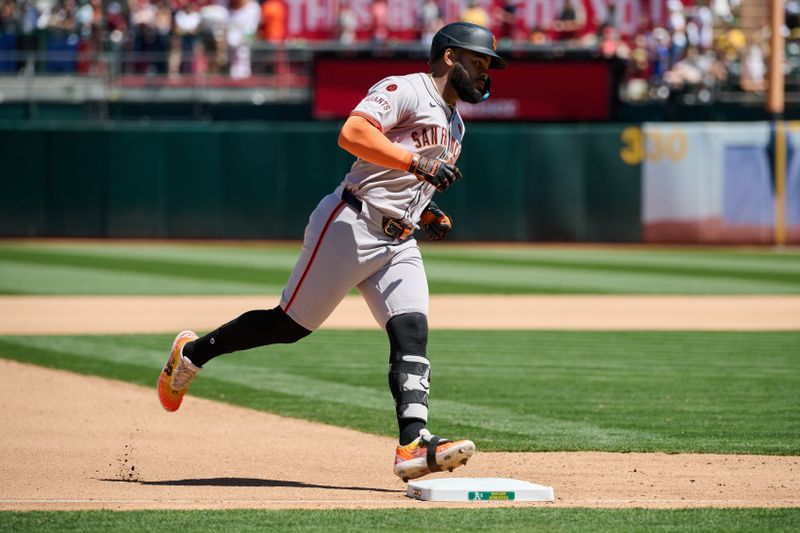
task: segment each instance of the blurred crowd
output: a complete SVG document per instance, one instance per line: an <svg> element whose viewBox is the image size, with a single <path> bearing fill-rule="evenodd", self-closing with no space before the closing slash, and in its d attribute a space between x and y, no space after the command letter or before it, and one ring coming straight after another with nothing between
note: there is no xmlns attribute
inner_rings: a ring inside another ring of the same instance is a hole
<svg viewBox="0 0 800 533"><path fill-rule="evenodd" d="M102 60L102 52L124 51L123 71L127 73L152 74L227 73L236 79L250 76L250 48L262 19L262 6L254 0L227 0L223 3L204 0L0 0L0 72L35 68L49 72L63 72L89 74L101 74L107 63ZM38 55L46 58L42 65L32 59ZM274 0L266 0L264 10L271 4Z"/></svg>
<svg viewBox="0 0 800 533"><path fill-rule="evenodd" d="M600 49L606 54L613 54L623 59L627 68L621 89L624 100L661 100L685 94L687 100L709 102L718 90L758 92L766 91L767 61L769 54L769 29L766 25L749 32L744 32L739 23L740 0L712 0L710 5L704 0L696 0L691 7L683 6L680 0L667 0L669 14L666 25L635 34L634 38L626 41L613 37L612 29L606 29L612 37L605 37ZM800 57L800 8L800 0L786 0L786 25L783 30L787 41L786 53L788 57Z"/></svg>
<svg viewBox="0 0 800 533"><path fill-rule="evenodd" d="M621 88L626 100L662 98L677 91L693 90L702 100L720 85L733 83L740 89L758 91L764 87L767 33L746 34L738 24L742 0L666 0L667 13L660 24L645 24L633 32L621 33L616 5L622 0L608 0L599 4L585 0L563 0L551 22L541 27L529 27L523 14L529 0L414 0L412 31L393 32L393 14L386 0L338 1L326 3L336 9L330 24L313 29L312 39L342 47L360 42L419 41L426 44L443 24L459 19L493 28L501 48L520 45L549 46L559 45L592 49L602 56L619 58L626 67ZM290 4L311 18L312 3L299 0L175 0L0 0L0 72L36 71L103 74L108 64L100 59L103 52L122 52L122 73L179 76L189 74L224 74L236 79L248 78L253 72L251 54L254 46L278 48L298 40L290 27ZM800 38L800 0L785 0L787 36Z"/></svg>

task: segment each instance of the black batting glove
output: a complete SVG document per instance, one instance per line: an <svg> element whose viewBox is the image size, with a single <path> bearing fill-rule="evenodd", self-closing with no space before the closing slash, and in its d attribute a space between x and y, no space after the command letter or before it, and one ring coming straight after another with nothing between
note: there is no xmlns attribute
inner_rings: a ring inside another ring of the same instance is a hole
<svg viewBox="0 0 800 533"><path fill-rule="evenodd" d="M437 191L442 192L448 188L457 180L461 178L461 171L454 165L450 164L438 159L427 158L418 154L414 154L410 165L408 171L415 175L420 181L426 181L430 183L435 187Z"/></svg>
<svg viewBox="0 0 800 533"><path fill-rule="evenodd" d="M431 201L423 211L420 221L422 227L429 239L438 241L444 239L452 228L452 219L445 213L432 201Z"/></svg>

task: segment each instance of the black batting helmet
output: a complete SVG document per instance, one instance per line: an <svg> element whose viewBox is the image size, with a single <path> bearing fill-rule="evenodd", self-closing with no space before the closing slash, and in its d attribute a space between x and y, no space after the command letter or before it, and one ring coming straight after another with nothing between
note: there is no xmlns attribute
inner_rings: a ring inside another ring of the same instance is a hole
<svg viewBox="0 0 800 533"><path fill-rule="evenodd" d="M429 58L429 62L433 62L448 48L462 48L486 55L491 57L490 68L501 69L507 67L507 62L495 52L496 48L496 41L491 31L481 26L466 22L456 22L445 25L433 37Z"/></svg>

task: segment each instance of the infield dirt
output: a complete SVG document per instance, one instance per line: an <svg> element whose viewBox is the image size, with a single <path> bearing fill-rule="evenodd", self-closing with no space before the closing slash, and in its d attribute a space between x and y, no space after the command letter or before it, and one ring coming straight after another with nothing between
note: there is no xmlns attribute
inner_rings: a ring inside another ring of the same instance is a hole
<svg viewBox="0 0 800 533"><path fill-rule="evenodd" d="M0 435L0 509L265 508L374 508L476 505L420 502L405 497L405 485L390 472L395 440L231 406L189 396L178 413L163 412L153 389L0 359L0 414L4 427ZM800 457L702 454L529 453L483 453L479 451L469 464L452 475L475 477L511 477L555 487L556 503L528 505L603 507L800 507ZM153 317L154 299L145 304L123 299L20 298L0 297L1 333L81 333L118 331L97 325L116 323L140 332L174 330L189 324L202 330L230 317L229 308L206 304L214 316L183 314L181 327L173 328L170 308ZM745 298L652 300L653 314L681 315L680 322L700 323L717 304L727 322L714 313L715 324L690 329L800 329L797 298ZM621 300L600 299L596 303L611 306L594 328L587 328L588 313L574 325L589 329L624 329L624 324L609 320L609 313L624 315ZM75 310L86 304L78 318L62 321L51 306ZM374 327L374 323L363 323L363 308L358 316L340 319L349 327ZM119 305L125 312L106 322L109 305ZM248 308L251 301L236 299L239 312ZM38 321L26 322L26 315L39 311ZM502 506L510 503L480 502L480 506ZM434 302L431 308L443 310L444 301ZM789 315L791 324L774 322ZM631 321L644 313L630 313ZM141 305L152 311L141 315ZM198 302L177 299L187 305ZM697 316L685 316L694 308ZM669 308L670 300L681 307Z"/></svg>

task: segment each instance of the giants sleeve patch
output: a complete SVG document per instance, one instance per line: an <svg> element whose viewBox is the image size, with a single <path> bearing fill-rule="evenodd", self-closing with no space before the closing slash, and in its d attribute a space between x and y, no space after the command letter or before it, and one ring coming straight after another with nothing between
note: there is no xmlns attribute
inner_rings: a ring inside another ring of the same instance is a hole
<svg viewBox="0 0 800 533"><path fill-rule="evenodd" d="M374 95L367 96L364 100L365 103L371 103L376 105L380 107L384 111L388 111L392 109L391 103L381 96L377 94L372 94Z"/></svg>

